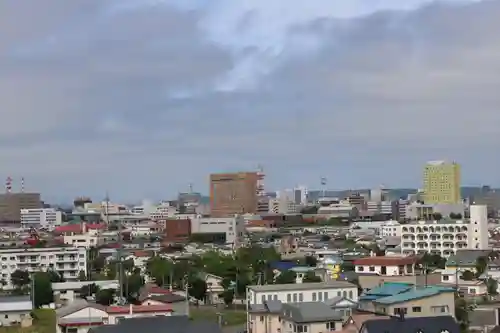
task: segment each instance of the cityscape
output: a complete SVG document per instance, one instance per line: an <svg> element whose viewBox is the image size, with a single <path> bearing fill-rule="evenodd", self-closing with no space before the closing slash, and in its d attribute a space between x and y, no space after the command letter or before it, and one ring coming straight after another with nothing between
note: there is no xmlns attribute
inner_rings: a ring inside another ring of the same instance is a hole
<svg viewBox="0 0 500 333"><path fill-rule="evenodd" d="M500 159L496 154L500 131L499 54L500 0L313 1L143 0L0 0L0 179L5 180L0 189L0 333L438 333L500 333Z"/></svg>

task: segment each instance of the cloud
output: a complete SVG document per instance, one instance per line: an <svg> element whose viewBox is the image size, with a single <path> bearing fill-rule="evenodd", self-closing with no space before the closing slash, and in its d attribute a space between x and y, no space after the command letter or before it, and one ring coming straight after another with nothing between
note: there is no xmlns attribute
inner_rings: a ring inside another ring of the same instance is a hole
<svg viewBox="0 0 500 333"><path fill-rule="evenodd" d="M298 2L262 1L243 2L153 1L76 0L68 2L46 0L42 7L38 1L9 1L0 3L0 67L0 153L2 157L0 176L26 177L26 188L42 190L49 200L68 200L77 193L103 197L107 189L117 199L163 198L195 184L195 189L206 193L209 172L254 168L263 163L268 177L265 183L274 188L289 187L301 183L319 187L319 177L326 176L333 188L372 186L419 186L421 167L426 160L449 158L464 163L464 182L500 184L497 171L500 161L493 153L498 143L500 116L498 95L500 60L500 40L497 35L500 1L431 3L426 1L354 1L349 8L342 2L313 1L307 7Z"/></svg>

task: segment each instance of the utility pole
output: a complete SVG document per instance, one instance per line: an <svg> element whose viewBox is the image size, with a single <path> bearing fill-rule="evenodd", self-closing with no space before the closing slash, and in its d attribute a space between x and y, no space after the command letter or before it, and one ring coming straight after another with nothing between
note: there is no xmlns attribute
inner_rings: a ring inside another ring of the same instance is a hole
<svg viewBox="0 0 500 333"><path fill-rule="evenodd" d="M190 315L189 300L189 287L188 276L186 275L184 276L185 280L185 286L186 304L186 314L189 318Z"/></svg>

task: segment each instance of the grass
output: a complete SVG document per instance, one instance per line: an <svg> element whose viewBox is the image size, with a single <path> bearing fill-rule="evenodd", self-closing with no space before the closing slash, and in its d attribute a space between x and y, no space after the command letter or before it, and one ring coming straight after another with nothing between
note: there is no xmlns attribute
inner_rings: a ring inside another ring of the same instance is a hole
<svg viewBox="0 0 500 333"><path fill-rule="evenodd" d="M55 333L55 322L56 318L55 315L55 311L51 309L37 309L32 312L33 318L33 325L30 327L10 326L0 327L0 333Z"/></svg>
<svg viewBox="0 0 500 333"><path fill-rule="evenodd" d="M240 310L215 308L202 306L204 307L190 307L190 315L193 320L204 320L218 322L219 320L219 314L222 318L222 322L224 326L233 326L245 324L247 318L246 311Z"/></svg>

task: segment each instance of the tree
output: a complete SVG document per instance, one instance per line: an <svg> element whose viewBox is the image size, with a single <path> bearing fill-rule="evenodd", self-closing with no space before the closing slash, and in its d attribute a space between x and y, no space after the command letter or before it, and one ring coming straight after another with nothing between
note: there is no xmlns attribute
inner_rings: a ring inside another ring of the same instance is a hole
<svg viewBox="0 0 500 333"><path fill-rule="evenodd" d="M476 269L476 277L478 277L480 276L487 271L488 265L488 259L485 257L479 257L476 261L475 267Z"/></svg>
<svg viewBox="0 0 500 333"><path fill-rule="evenodd" d="M52 283L65 282L65 281L62 275L63 274L62 272L60 273L52 270L48 270L47 272L50 280Z"/></svg>
<svg viewBox="0 0 500 333"><path fill-rule="evenodd" d="M461 279L465 281L471 281L475 279L475 276L473 272L469 270L465 270L462 274Z"/></svg>
<svg viewBox="0 0 500 333"><path fill-rule="evenodd" d="M231 290L224 290L220 296L223 300L227 307L233 303L234 297L234 292Z"/></svg>
<svg viewBox="0 0 500 333"><path fill-rule="evenodd" d="M79 290L79 294L81 298L84 298L92 296L98 292L99 290L98 286L94 283L87 285L85 285Z"/></svg>
<svg viewBox="0 0 500 333"><path fill-rule="evenodd" d="M106 258L102 255L98 255L92 258L90 262L91 268L90 270L92 271L101 272L106 266Z"/></svg>
<svg viewBox="0 0 500 333"><path fill-rule="evenodd" d="M309 282L307 283L314 282L320 282L323 280L318 276L317 276L312 272L308 272L305 276L303 280L303 282Z"/></svg>
<svg viewBox="0 0 500 333"><path fill-rule="evenodd" d="M158 286L163 286L169 283L169 278L173 275L174 271L174 264L169 260L165 258L157 256L154 256L150 259L149 259L146 265L146 273L149 277L153 279Z"/></svg>
<svg viewBox="0 0 500 333"><path fill-rule="evenodd" d="M443 217L441 213L435 212L437 213L433 213L432 215L433 219L438 221L442 219Z"/></svg>
<svg viewBox="0 0 500 333"><path fill-rule="evenodd" d="M130 275L126 275L126 276L123 287L125 291L125 296L129 302L133 302L136 301L137 297L139 296L139 292L142 286L144 286L144 280L142 276L138 274L132 274Z"/></svg>
<svg viewBox="0 0 500 333"><path fill-rule="evenodd" d="M96 303L106 306L110 305L114 302L115 290L111 289L102 289L104 290L99 290L96 294Z"/></svg>
<svg viewBox="0 0 500 333"><path fill-rule="evenodd" d="M316 267L317 263L317 259L315 257L311 256L306 256L305 259L305 264L310 267Z"/></svg>
<svg viewBox="0 0 500 333"><path fill-rule="evenodd" d="M27 271L19 270L19 269L14 271L11 275L11 282L14 287L18 289L22 289L30 284L31 281L29 273Z"/></svg>
<svg viewBox="0 0 500 333"><path fill-rule="evenodd" d="M323 235L320 237L320 241L325 242L327 242L331 240L331 237L328 235Z"/></svg>
<svg viewBox="0 0 500 333"><path fill-rule="evenodd" d="M205 300L207 291L207 286L206 281L203 280L198 278L193 278L189 283L188 292L189 290L189 295L201 301Z"/></svg>
<svg viewBox="0 0 500 333"><path fill-rule="evenodd" d="M301 214L306 215L317 214L319 207L317 206L307 206L303 208L300 211Z"/></svg>
<svg viewBox="0 0 500 333"><path fill-rule="evenodd" d="M132 259L127 259L122 262L123 269L124 271L132 273L134 271L135 267L134 260Z"/></svg>
<svg viewBox="0 0 500 333"><path fill-rule="evenodd" d="M456 319L460 326L461 330L461 332L467 332L470 323L469 318L469 314L472 309L472 307L468 305L465 299L456 295L455 298L455 315Z"/></svg>
<svg viewBox="0 0 500 333"><path fill-rule="evenodd" d="M462 219L462 214L458 213L453 213L453 212L449 214L450 219L458 220Z"/></svg>
<svg viewBox="0 0 500 333"><path fill-rule="evenodd" d="M498 295L498 281L492 278L488 278L487 282L486 280L487 289L487 293L491 296Z"/></svg>
<svg viewBox="0 0 500 333"><path fill-rule="evenodd" d="M275 284L292 284L296 282L296 273L290 270L284 270L286 271L282 271L276 279L275 282Z"/></svg>
<svg viewBox="0 0 500 333"><path fill-rule="evenodd" d="M435 268L444 269L446 264L446 259L437 254L433 254L425 253L423 257L421 258L420 263L421 264L428 267Z"/></svg>
<svg viewBox="0 0 500 333"><path fill-rule="evenodd" d="M85 272L82 270L81 270L78 275L78 279L79 281L83 281L87 280L87 278Z"/></svg>
<svg viewBox="0 0 500 333"><path fill-rule="evenodd" d="M50 274L47 272L38 272L34 274L34 293L35 307L40 307L40 306L49 304L53 302L53 291L51 285Z"/></svg>

